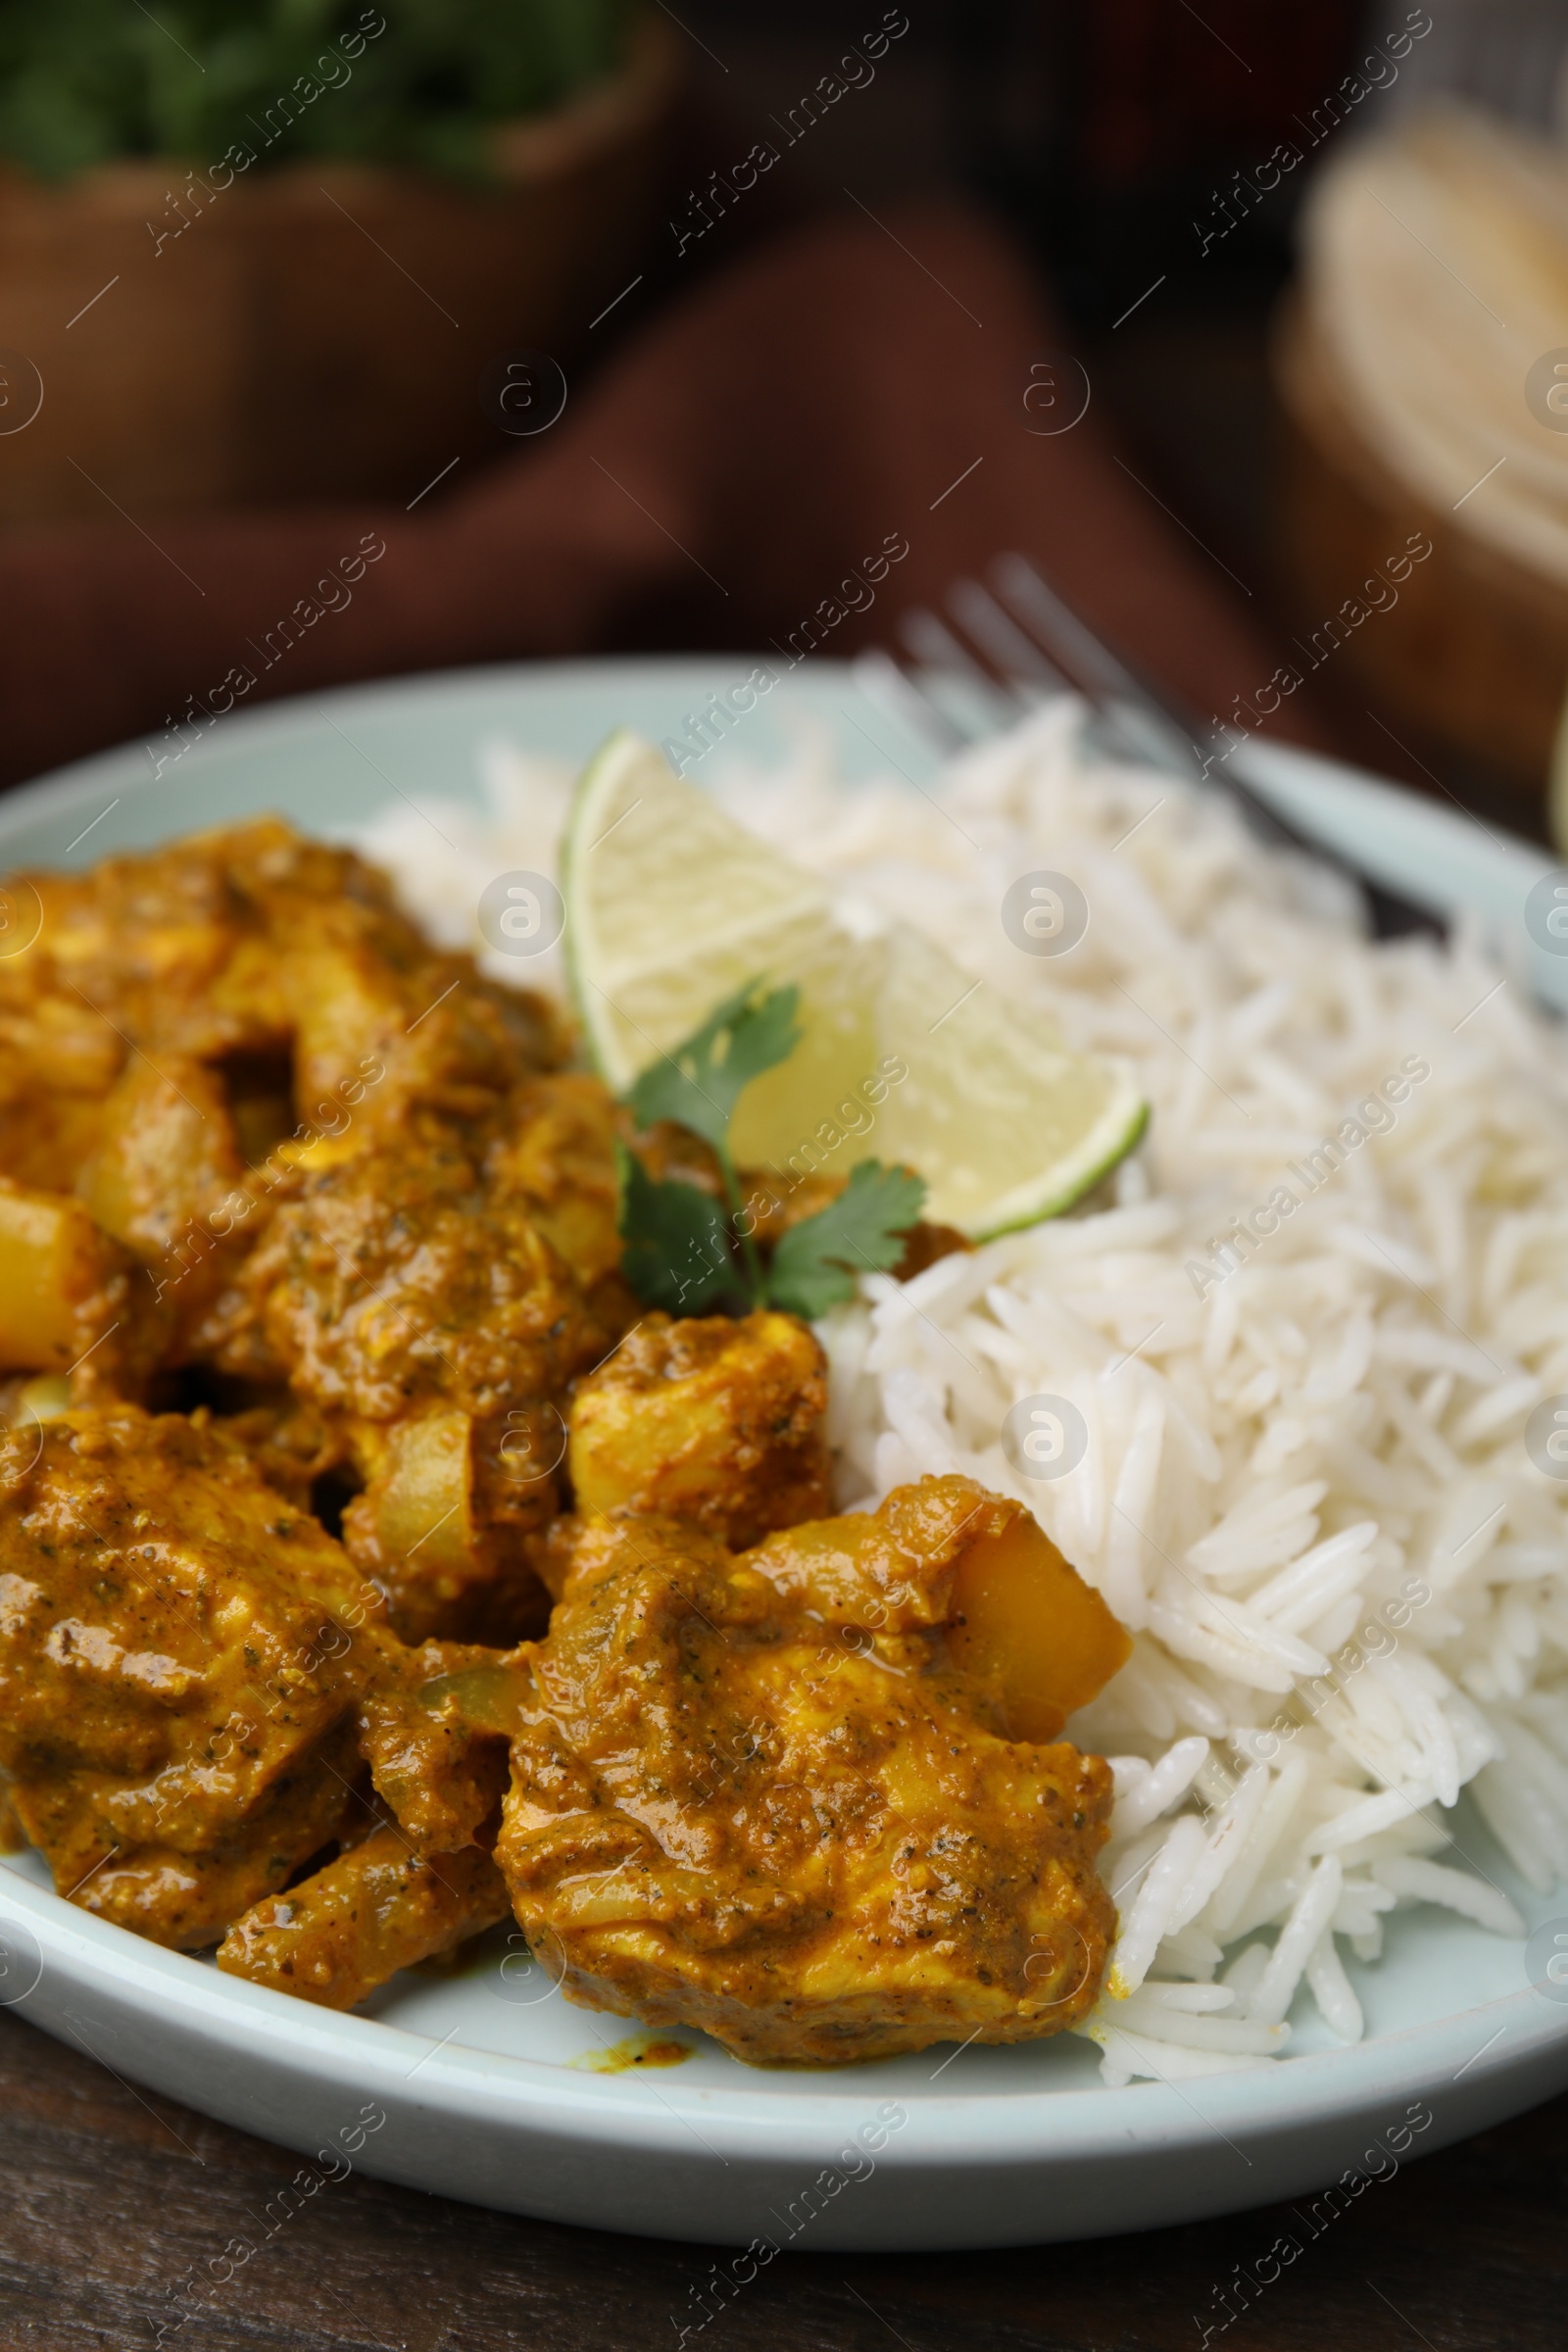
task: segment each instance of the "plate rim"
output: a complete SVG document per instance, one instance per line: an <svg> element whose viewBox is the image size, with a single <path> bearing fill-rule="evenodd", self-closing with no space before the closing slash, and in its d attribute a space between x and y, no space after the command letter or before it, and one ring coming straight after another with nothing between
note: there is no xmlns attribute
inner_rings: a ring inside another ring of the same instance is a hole
<svg viewBox="0 0 1568 2352"><path fill-rule="evenodd" d="M1252 2141L1307 2131L1406 2091L1424 2091L1460 2052L1450 2045L1491 2024L1494 2029L1447 2081L1483 2068L1482 2081L1568 2053L1568 2004L1547 2014L1530 1986L1353 2044L1300 2053L1279 2065L1220 2073L1185 2082L1137 2082L1114 2090L1101 2083L893 2095L910 2116L883 2159L895 2169L987 2160L1092 2159L1119 2144L1191 2144L1195 2113L1202 2132L1238 2132ZM32 1922L44 1960L83 1985L92 1984L220 2051L232 2047L229 2020L246 2020L245 2048L291 2071L396 2097L399 2059L413 2055L429 2087L442 2082L466 2113L547 2120L561 2136L597 2142L606 2119L639 2118L654 2129L635 2134L669 2153L684 2152L672 2130L662 2131L641 2098L648 2079L599 2074L564 2063L486 2050L387 2021L321 2009L273 1989L219 1975L201 1961L85 1913L0 1860L0 1917ZM878 2089L871 2067L849 2083L828 2070L810 2070L810 2089L782 2099L770 2096L769 2070L749 2070L734 2085L683 2084L672 2073L660 2099L672 2128L699 2120L744 2156L760 2124L777 2154L807 2158L865 2111Z"/></svg>

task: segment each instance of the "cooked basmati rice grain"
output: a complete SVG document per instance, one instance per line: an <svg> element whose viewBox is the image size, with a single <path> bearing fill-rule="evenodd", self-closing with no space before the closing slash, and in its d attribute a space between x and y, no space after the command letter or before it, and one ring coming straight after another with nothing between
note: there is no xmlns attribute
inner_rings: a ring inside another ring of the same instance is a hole
<svg viewBox="0 0 1568 2352"><path fill-rule="evenodd" d="M1237 2010L1250 2015L1251 2002L1269 1960L1272 1946L1261 1940L1243 1945L1224 1972L1222 1984L1232 1991Z"/></svg>
<svg viewBox="0 0 1568 2352"><path fill-rule="evenodd" d="M1371 1867L1378 1882L1396 1896L1446 1906L1501 1936L1523 1936L1526 1925L1513 1902L1499 1889L1484 1884L1472 1875L1417 1858L1390 1857L1375 1861Z"/></svg>
<svg viewBox="0 0 1568 2352"><path fill-rule="evenodd" d="M1249 2014L1258 2022L1277 2023L1285 2018L1316 1942L1327 1930L1339 1899L1343 1876L1338 1858L1331 1855L1319 1862L1293 1906L1250 2004Z"/></svg>
<svg viewBox="0 0 1568 2352"><path fill-rule="evenodd" d="M1164 1813L1182 1797L1210 1754L1208 1739L1196 1735L1176 1741L1152 1768L1146 1766L1143 1777L1118 1798L1113 1818L1112 1838L1131 1837Z"/></svg>
<svg viewBox="0 0 1568 2352"><path fill-rule="evenodd" d="M1337 1953L1332 1925L1323 1932L1308 1958L1305 1973L1314 2000L1327 2027L1345 2043L1359 2041L1363 2031L1363 2011Z"/></svg>
<svg viewBox="0 0 1568 2352"><path fill-rule="evenodd" d="M1181 1901L1207 1843L1200 1822L1185 1814L1170 1827L1143 1879L1120 1933L1107 1976L1113 1991L1122 1997L1136 1990L1146 1976L1162 1937L1172 1926L1172 1912Z"/></svg>

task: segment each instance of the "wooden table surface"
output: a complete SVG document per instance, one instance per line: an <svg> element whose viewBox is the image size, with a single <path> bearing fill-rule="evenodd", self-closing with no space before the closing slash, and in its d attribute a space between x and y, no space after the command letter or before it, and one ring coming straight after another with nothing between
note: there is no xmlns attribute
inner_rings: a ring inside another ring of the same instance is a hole
<svg viewBox="0 0 1568 2352"><path fill-rule="evenodd" d="M300 2213L164 2342L185 2352L671 2352L716 2250L602 2234L457 2206L353 2174ZM0 2345L4 2352L145 2352L173 2311L170 2289L212 2263L296 2170L299 2159L137 2090L11 2015L0 2014ZM1561 2352L1568 2339L1568 2097L1404 2170L1362 2195L1212 2343L1238 2352ZM1290 2208L1270 2208L1200 2226L1073 2246L960 2255L782 2256L691 2344L714 2352L1200 2352L1215 2292L1293 2226Z"/></svg>

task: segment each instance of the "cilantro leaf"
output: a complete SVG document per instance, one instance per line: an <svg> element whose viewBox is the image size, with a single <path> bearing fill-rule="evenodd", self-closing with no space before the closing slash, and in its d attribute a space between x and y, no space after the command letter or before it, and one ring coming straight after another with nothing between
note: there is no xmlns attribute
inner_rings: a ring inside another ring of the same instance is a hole
<svg viewBox="0 0 1568 2352"><path fill-rule="evenodd" d="M620 1188L619 1229L625 1244L621 1272L643 1303L678 1316L704 1314L742 1288L731 1251L729 1221L723 1205L692 1184L653 1181L634 1155L616 1144Z"/></svg>
<svg viewBox="0 0 1568 2352"><path fill-rule="evenodd" d="M770 1303L810 1320L855 1295L855 1275L864 1271L890 1269L903 1257L907 1229L918 1220L926 1194L925 1181L900 1166L885 1167L875 1159L859 1162L852 1171L847 1189L819 1213L795 1225L782 1237L773 1254L769 1277Z"/></svg>
<svg viewBox="0 0 1568 2352"><path fill-rule="evenodd" d="M803 1034L795 1020L800 992L792 985L760 995L763 983L757 977L725 1000L674 1053L658 1060L637 1079L626 1100L641 1127L670 1119L703 1137L720 1155L727 1155L728 1130L738 1097L750 1080L788 1058Z"/></svg>

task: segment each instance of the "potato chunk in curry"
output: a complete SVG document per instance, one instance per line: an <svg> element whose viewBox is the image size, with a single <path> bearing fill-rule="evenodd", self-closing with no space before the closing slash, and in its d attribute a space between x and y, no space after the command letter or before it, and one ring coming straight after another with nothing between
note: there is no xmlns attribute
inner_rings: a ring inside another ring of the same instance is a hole
<svg viewBox="0 0 1568 2352"><path fill-rule="evenodd" d="M570 1419L570 1473L578 1507L587 1513L619 1509L681 1519L740 1549L769 1531L821 1515L831 1506L830 1466L823 1427L828 1386L822 1351L806 1324L776 1312L679 1320L650 1311L601 1367L577 1385Z"/></svg>

